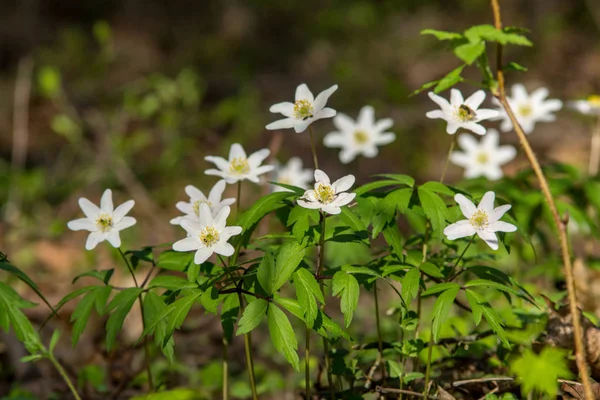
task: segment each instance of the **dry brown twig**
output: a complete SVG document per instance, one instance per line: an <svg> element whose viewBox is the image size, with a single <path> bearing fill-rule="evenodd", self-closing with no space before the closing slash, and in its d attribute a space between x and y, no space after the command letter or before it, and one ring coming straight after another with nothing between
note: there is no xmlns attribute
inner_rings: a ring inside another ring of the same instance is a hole
<svg viewBox="0 0 600 400"><path fill-rule="evenodd" d="M542 191L558 230L559 239L564 267L564 273L567 285L570 311L573 316L575 354L577 365L582 383L585 389L586 398L594 399L587 367L583 335L577 304L576 292L574 283L573 270L567 236L567 222L559 214L548 184L547 180L523 130L506 98L502 56L503 46L498 42L497 49L497 75L498 87L493 94L500 102L510 119L524 151L539 182ZM502 29L502 24L499 0L490 0L494 16L494 24L497 29Z"/></svg>

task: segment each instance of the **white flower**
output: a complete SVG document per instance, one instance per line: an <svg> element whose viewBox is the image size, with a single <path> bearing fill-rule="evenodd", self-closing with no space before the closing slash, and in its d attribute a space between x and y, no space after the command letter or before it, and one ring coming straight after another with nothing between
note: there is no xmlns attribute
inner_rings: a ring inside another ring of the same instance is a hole
<svg viewBox="0 0 600 400"><path fill-rule="evenodd" d="M533 132L536 122L553 122L557 117L552 113L562 109L562 101L555 99L546 100L549 93L548 89L542 87L536 90L529 95L523 84L514 84L511 89L512 96L507 96L507 100L523 130L527 134ZM500 113L499 117L502 121L500 127L502 131L509 131L513 129L512 122L498 101L494 99L499 108Z"/></svg>
<svg viewBox="0 0 600 400"><path fill-rule="evenodd" d="M393 126L393 120L388 118L376 122L374 118L374 109L370 106L364 106L359 113L358 118L356 122L344 114L337 114L333 121L338 131L331 132L324 137L324 145L328 147L337 148L343 148L339 155L340 161L345 164L351 162L357 155L361 154L366 157L372 158L378 154L378 147L390 143L395 140L395 134L390 132L383 132Z"/></svg>
<svg viewBox="0 0 600 400"><path fill-rule="evenodd" d="M312 209L319 209L330 214L339 214L341 211L340 207L349 204L355 197L356 193L345 193L355 183L355 177L351 175L344 176L331 184L329 178L326 173L321 170L317 169L314 173L315 182L314 186L314 190L307 190L303 196L297 200L298 204L302 207Z"/></svg>
<svg viewBox="0 0 600 400"><path fill-rule="evenodd" d="M501 166L514 159L517 150L511 145L499 146L499 135L497 131L493 129L489 129L486 135L483 136L479 142L470 135L466 134L461 134L458 138L458 143L465 152L453 152L450 157L451 162L461 167L465 168L465 178L474 178L483 176L490 180L495 180L500 179L503 175Z"/></svg>
<svg viewBox="0 0 600 400"><path fill-rule="evenodd" d="M84 230L91 231L86 242L86 250L92 250L102 241L107 240L113 247L118 248L121 246L120 231L132 226L136 223L136 219L125 215L131 210L135 203L132 199L113 209L112 193L110 189L106 189L101 197L100 208L87 199L83 197L79 199L79 204L86 218L77 219L68 222L67 227L73 231Z"/></svg>
<svg viewBox="0 0 600 400"><path fill-rule="evenodd" d="M590 95L586 100L582 100L572 101L568 103L569 107L585 115L600 115L600 95Z"/></svg>
<svg viewBox="0 0 600 400"><path fill-rule="evenodd" d="M330 95L337 90L338 86L334 85L322 92L315 98L306 84L302 84L297 87L295 94L295 103L283 102L272 105L269 110L270 112L283 114L286 118L270 123L265 128L269 130L277 130L281 129L294 128L295 132L300 133L306 130L311 123L319 119L330 118L336 115L336 111L325 106Z"/></svg>
<svg viewBox="0 0 600 400"><path fill-rule="evenodd" d="M498 250L498 241L495 232L513 232L517 230L517 226L499 220L512 206L508 204L494 208L495 193L491 191L487 191L484 195L477 207L469 200L461 194L455 194L454 200L458 203L463 214L468 219L459 221L448 226L444 229L444 233L449 240L454 240L459 238L471 236L476 234L482 239L494 250Z"/></svg>
<svg viewBox="0 0 600 400"><path fill-rule="evenodd" d="M441 107L441 110L436 110L428 112L426 116L432 119L443 119L448 122L447 129L447 134L454 134L459 128L463 128L483 136L486 132L486 128L478 123L482 121L498 117L499 112L491 109L478 109L485 99L486 95L483 90L479 90L464 100L461 92L457 89L451 89L451 98L450 103L445 99L431 92L428 93L430 98Z"/></svg>
<svg viewBox="0 0 600 400"><path fill-rule="evenodd" d="M187 215L174 218L169 222L172 224L179 225L182 219L186 218L199 219L199 214L200 204L205 203L210 207L212 215L215 216L224 206L228 206L234 203L237 199L233 198L221 199L223 193L225 189L226 183L224 180L219 180L213 187L210 192L208 198L204 195L202 191L191 185L185 186L185 192L190 198L189 202L178 202L175 207Z"/></svg>
<svg viewBox="0 0 600 400"><path fill-rule="evenodd" d="M246 179L255 183L259 183L259 175L266 173L274 169L273 165L265 165L261 166L261 163L268 157L270 153L269 149L263 149L256 152L247 157L245 151L239 143L233 143L230 149L228 161L221 157L211 156L206 156L204 160L214 163L218 169L207 169L204 174L218 176L224 179L229 184L235 183Z"/></svg>
<svg viewBox="0 0 600 400"><path fill-rule="evenodd" d="M276 176L275 181L279 183L291 185L305 189L309 186L309 182L313 179L313 173L311 169L302 169L303 164L301 159L297 157L292 157L285 166L279 165L276 170ZM274 186L273 191L277 192L282 191L290 191L280 186Z"/></svg>
<svg viewBox="0 0 600 400"><path fill-rule="evenodd" d="M194 262L199 265L204 262L214 253L224 256L231 256L234 252L234 247L227 242L231 237L242 233L242 228L238 226L226 226L226 222L227 218L230 213L230 207L226 206L221 209L214 218L210 208L206 203L200 204L199 220L183 219L180 224L188 233L188 237L178 241L173 244L173 250L181 252L196 251Z"/></svg>

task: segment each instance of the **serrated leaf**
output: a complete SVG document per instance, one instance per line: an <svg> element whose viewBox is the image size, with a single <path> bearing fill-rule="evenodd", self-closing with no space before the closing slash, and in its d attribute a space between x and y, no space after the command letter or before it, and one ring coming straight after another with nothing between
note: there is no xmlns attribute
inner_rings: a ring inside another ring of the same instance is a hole
<svg viewBox="0 0 600 400"><path fill-rule="evenodd" d="M271 295L273 292L273 286L276 274L275 269L275 263L272 253L266 252L263 257L261 261L257 270L257 278L259 283L266 293L267 295Z"/></svg>
<svg viewBox="0 0 600 400"><path fill-rule="evenodd" d="M49 348L49 353L52 354L54 353L54 350L60 338L60 332L57 328L56 330L54 330L50 341Z"/></svg>
<svg viewBox="0 0 600 400"><path fill-rule="evenodd" d="M485 286L486 287L492 287L501 291L513 294L517 296L522 297L521 293L513 288L497 282L485 279L475 279L477 280L472 280L468 282L464 285L466 288L471 287Z"/></svg>
<svg viewBox="0 0 600 400"><path fill-rule="evenodd" d="M107 309L112 312L106 324L106 346L108 350L112 349L118 333L121 329L124 321L138 297L144 289L135 287L133 288L128 288L121 291L114 297L108 306Z"/></svg>
<svg viewBox="0 0 600 400"><path fill-rule="evenodd" d="M382 231L385 240L399 259L401 258L403 249L402 242L402 237L395 219L393 221L387 224Z"/></svg>
<svg viewBox="0 0 600 400"><path fill-rule="evenodd" d="M265 299L256 299L248 304L245 308L240 319L238 323L238 327L236 335L240 335L245 334L253 330L259 325L267 311L268 303Z"/></svg>
<svg viewBox="0 0 600 400"><path fill-rule="evenodd" d="M471 308L475 326L479 325L481 321L483 312L483 307L480 305L484 302L479 294L471 290L465 290L467 300Z"/></svg>
<svg viewBox="0 0 600 400"><path fill-rule="evenodd" d="M189 282L188 280L178 276L170 275L158 275L149 283L148 288L163 288L171 290L179 290L195 288L199 285L193 282Z"/></svg>
<svg viewBox="0 0 600 400"><path fill-rule="evenodd" d="M47 305L54 315L56 315L56 310L52 307L48 301L42 293L36 283L28 277L25 273L15 266L3 260L0 264L0 270L4 270L14 275L22 281L32 289L43 302Z"/></svg>
<svg viewBox="0 0 600 400"><path fill-rule="evenodd" d="M532 351L528 349L524 349L523 353L512 362L511 369L516 376L518 381L521 385L521 390L524 398L531 397L530 395L534 392L547 395L550 398L556 398L558 393L559 385L558 378L568 379L573 376L569 368L569 363L566 351L561 349L557 349L552 347L544 347L540 354L536 354Z"/></svg>
<svg viewBox="0 0 600 400"><path fill-rule="evenodd" d="M158 257L157 262L157 266L163 269L183 272L194 259L194 252L178 252L171 250L166 250L161 253Z"/></svg>
<svg viewBox="0 0 600 400"><path fill-rule="evenodd" d="M433 318L432 331L434 342L438 342L439 335L443 325L449 316L449 312L456 297L460 288L455 286L454 288L450 288L439 295L434 305L433 310Z"/></svg>
<svg viewBox="0 0 600 400"><path fill-rule="evenodd" d="M482 313L484 317L492 329L503 343L506 347L510 347L510 343L509 343L504 330L501 325L501 318L497 313L489 304L485 303L480 303L482 307Z"/></svg>
<svg viewBox="0 0 600 400"><path fill-rule="evenodd" d="M446 90L463 81L464 80L461 76L462 71L466 65L461 65L449 73L441 79L438 82L434 89L434 93L439 93Z"/></svg>
<svg viewBox="0 0 600 400"><path fill-rule="evenodd" d="M388 202L394 205L400 213L404 214L408 209L413 192L413 188L404 188L395 190L386 195L384 199L385 202Z"/></svg>
<svg viewBox="0 0 600 400"><path fill-rule="evenodd" d="M431 35L435 36L438 40L459 40L464 38L464 36L460 33L444 31L431 29L426 29L421 31L421 35Z"/></svg>
<svg viewBox="0 0 600 400"><path fill-rule="evenodd" d="M101 281L107 286L114 272L114 268L111 269L101 270L100 271L94 270L83 273L76 276L72 281L72 283L76 283L80 278L85 277L92 277Z"/></svg>
<svg viewBox="0 0 600 400"><path fill-rule="evenodd" d="M414 178L404 174L379 174L375 176L377 176L386 178L397 181L402 184L406 185L410 187L413 187L415 182Z"/></svg>
<svg viewBox="0 0 600 400"><path fill-rule="evenodd" d="M340 217L341 221L351 228L356 232L366 231L367 228L365 224L353 210L347 207L342 207L341 210Z"/></svg>
<svg viewBox="0 0 600 400"><path fill-rule="evenodd" d="M81 334L87 325L88 320L90 316L96 300L96 290L92 290L87 292L85 296L80 299L71 316L71 322L74 322L72 332L72 344L74 348L78 341Z"/></svg>
<svg viewBox="0 0 600 400"><path fill-rule="evenodd" d="M281 247L276 259L275 270L275 279L273 285L273 292L278 290L287 282L294 271L303 259L304 258L306 249L301 244L295 243L287 243Z"/></svg>
<svg viewBox="0 0 600 400"><path fill-rule="evenodd" d="M325 302L318 283L313 275L309 271L304 268L300 268L293 274L294 284L296 291L296 296L301 307L304 311L304 320L309 327L313 327L316 317L317 319L318 311L317 300L322 303Z"/></svg>
<svg viewBox="0 0 600 400"><path fill-rule="evenodd" d="M405 275L401 280L402 286L401 290L402 298L406 301L407 305L416 297L419 289L420 283L420 271L415 268L411 268Z"/></svg>
<svg viewBox="0 0 600 400"><path fill-rule="evenodd" d="M346 328L349 326L353 318L353 315L358 305L358 303L360 288L358 282L354 276L343 271L337 271L332 280L332 284L333 296L340 296L340 302L341 310L343 314Z"/></svg>
<svg viewBox="0 0 600 400"><path fill-rule="evenodd" d="M460 287L460 285L456 283L452 282L443 282L445 283L440 283L432 286L430 287L422 293L422 296L426 297L427 296L445 291L451 289L461 288Z"/></svg>
<svg viewBox="0 0 600 400"><path fill-rule="evenodd" d="M369 192L385 187L395 186L400 184L400 182L392 179L386 180L379 180L368 183L358 187L353 191L358 195L356 196L361 196Z"/></svg>
<svg viewBox="0 0 600 400"><path fill-rule="evenodd" d="M444 194L450 196L454 196L455 192L446 185L440 182L434 181L429 181L419 186L436 193Z"/></svg>
<svg viewBox="0 0 600 400"><path fill-rule="evenodd" d="M425 214L429 220L435 237L441 237L446 226L447 212L447 207L443 200L434 192L422 186L418 187L418 196Z"/></svg>
<svg viewBox="0 0 600 400"><path fill-rule="evenodd" d="M283 200L296 195L292 192L274 192L259 199L250 209L243 213L237 222L237 225L241 226L244 232L248 230L267 214L279 208L284 206Z"/></svg>
<svg viewBox="0 0 600 400"><path fill-rule="evenodd" d="M304 194L306 190L302 188L295 186L278 182L271 181L267 182L272 185L286 189L291 192L295 193L297 195L301 196Z"/></svg>
<svg viewBox="0 0 600 400"><path fill-rule="evenodd" d="M419 269L428 275L437 278L444 278L444 276L441 272L439 268L437 266L430 262L425 262L425 263L420 264Z"/></svg>
<svg viewBox="0 0 600 400"><path fill-rule="evenodd" d="M394 378L398 378L401 377L403 372L401 367L399 363L395 361L391 360L387 360L388 365L390 374L390 377Z"/></svg>
<svg viewBox="0 0 600 400"><path fill-rule="evenodd" d="M481 41L477 42L471 42L458 46L453 50L456 56L467 64L472 65L479 57L485 50L485 41Z"/></svg>
<svg viewBox="0 0 600 400"><path fill-rule="evenodd" d="M299 358L297 352L298 345L295 333L285 313L278 308L275 304L271 303L267 310L269 332L273 343L278 352L282 353L295 370L299 372Z"/></svg>
<svg viewBox="0 0 600 400"><path fill-rule="evenodd" d="M503 69L505 72L510 71L527 72L528 70L528 68L519 64L515 62L509 62L508 64L503 67Z"/></svg>
<svg viewBox="0 0 600 400"><path fill-rule="evenodd" d="M148 292L144 297L143 302L143 307L144 317L146 322L152 321L165 311L168 307L164 302L162 298L152 292ZM167 359L172 363L174 359L174 341L172 337L167 340L165 340L167 334L166 329L166 322L164 320L157 324L153 332L155 344L159 347Z"/></svg>

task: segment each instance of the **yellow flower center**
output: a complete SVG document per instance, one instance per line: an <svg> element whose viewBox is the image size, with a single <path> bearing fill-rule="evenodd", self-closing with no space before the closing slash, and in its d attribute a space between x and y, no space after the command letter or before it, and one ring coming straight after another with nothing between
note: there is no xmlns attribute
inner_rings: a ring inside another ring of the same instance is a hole
<svg viewBox="0 0 600 400"><path fill-rule="evenodd" d="M533 110L531 106L527 104L528 105L521 105L518 109L519 114L524 117L527 117L531 115Z"/></svg>
<svg viewBox="0 0 600 400"><path fill-rule="evenodd" d="M96 220L96 224L101 232L106 232L110 231L113 226L113 220L111 216L107 214L101 214Z"/></svg>
<svg viewBox="0 0 600 400"><path fill-rule="evenodd" d="M476 159L477 163L482 164L487 164L489 160L489 156L487 153L483 152L482 152L478 154Z"/></svg>
<svg viewBox="0 0 600 400"><path fill-rule="evenodd" d="M480 230L487 228L487 227L489 223L489 218L486 212L482 210L476 210L469 220L471 224L475 229Z"/></svg>
<svg viewBox="0 0 600 400"><path fill-rule="evenodd" d="M313 117L314 109L312 103L307 100L297 100L294 104L294 115L296 119L300 119L305 120L305 119Z"/></svg>
<svg viewBox="0 0 600 400"><path fill-rule="evenodd" d="M463 104L459 106L458 111L458 116L461 121L465 122L474 120L476 117L476 112L473 110L468 106L465 104Z"/></svg>
<svg viewBox="0 0 600 400"><path fill-rule="evenodd" d="M360 131L354 131L354 138L357 144L363 144L367 142L368 142L369 136L363 131L358 130Z"/></svg>
<svg viewBox="0 0 600 400"><path fill-rule="evenodd" d="M199 211L200 205L204 203L208 205L210 207L212 207L212 203L208 201L204 200L197 200L192 204L193 210L197 217L198 215L199 217Z"/></svg>
<svg viewBox="0 0 600 400"><path fill-rule="evenodd" d="M237 157L230 161L230 172L236 174L241 175L249 172L250 171L250 167L248 162L246 158L244 157Z"/></svg>
<svg viewBox="0 0 600 400"><path fill-rule="evenodd" d="M335 197L335 193L331 186L323 184L319 184L319 185L315 191L315 196L319 202L323 204L327 204L331 203L334 199Z"/></svg>
<svg viewBox="0 0 600 400"><path fill-rule="evenodd" d="M593 108L594 107L600 107L600 95L592 95L588 97L587 100Z"/></svg>
<svg viewBox="0 0 600 400"><path fill-rule="evenodd" d="M204 228L204 229L200 234L200 239L206 246L207 247L211 247L215 245L219 242L220 236L218 231L212 226L208 226Z"/></svg>

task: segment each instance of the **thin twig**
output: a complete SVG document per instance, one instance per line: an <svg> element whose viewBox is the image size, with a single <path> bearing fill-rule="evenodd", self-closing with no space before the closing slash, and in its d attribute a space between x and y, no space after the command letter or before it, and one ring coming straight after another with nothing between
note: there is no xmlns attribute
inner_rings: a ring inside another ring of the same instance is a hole
<svg viewBox="0 0 600 400"><path fill-rule="evenodd" d="M596 125L593 131L590 146L590 155L588 169L588 176L592 177L597 175L599 170L600 164L600 116L596 116Z"/></svg>
<svg viewBox="0 0 600 400"><path fill-rule="evenodd" d="M497 69L498 91L494 94L499 100L511 121L523 149L539 182L541 188L558 230L559 239L564 267L565 278L567 285L570 312L572 316L574 332L575 357L581 380L584 386L586 398L590 399L594 398L588 373L588 368L586 358L586 351L583 341L583 336L580 318L580 313L577 306L577 299L570 253L567 235L567 222L560 217L546 178L524 132L517 119L506 97L502 56L502 45L498 42L497 51ZM502 29L500 8L498 0L491 0L495 26L498 30Z"/></svg>
<svg viewBox="0 0 600 400"><path fill-rule="evenodd" d="M386 394L384 393L389 393L406 394L418 397L425 398L425 396L421 393L416 392L408 390L399 389L391 388L387 388L379 386L375 388L376 392ZM436 398L438 397L429 395L428 398L433 399L438 399Z"/></svg>
<svg viewBox="0 0 600 400"><path fill-rule="evenodd" d="M456 387L469 384L478 383L490 382L507 381L514 381L514 377L497 376L499 377L488 377L472 379L457 381L453 382L451 386Z"/></svg>

